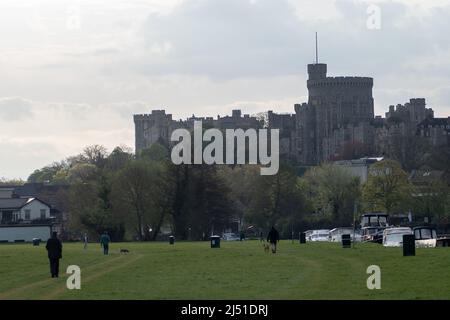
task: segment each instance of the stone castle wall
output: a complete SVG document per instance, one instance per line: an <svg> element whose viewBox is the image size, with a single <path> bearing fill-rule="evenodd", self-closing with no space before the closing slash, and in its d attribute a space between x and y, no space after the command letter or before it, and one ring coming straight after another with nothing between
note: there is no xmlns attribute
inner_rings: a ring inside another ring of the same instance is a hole
<svg viewBox="0 0 450 320"><path fill-rule="evenodd" d="M450 143L450 118L423 124L434 117L432 109L426 108L426 101L422 98L412 99L404 105L390 106L385 119L374 116L373 79L369 77L327 77L327 64L309 64L308 69L309 78L307 84L309 94L308 103L295 104L295 114L279 114L269 111L267 117L269 129L280 129L280 153L282 157L298 164L307 165L315 165L334 158L341 152L344 146L351 144L360 144L369 146L373 153L380 155L388 154L397 138L403 136L419 135L427 137L435 145ZM231 116L219 117L191 117L185 120L174 121L171 114L166 114L164 110L153 110L151 114L135 115L135 145L137 153L157 142L169 146L171 133L178 128L192 129L195 120L202 120L204 128L217 128L221 130L241 128L245 130L251 128L259 129L264 127L264 121L247 114L242 115L241 110L233 110Z"/></svg>

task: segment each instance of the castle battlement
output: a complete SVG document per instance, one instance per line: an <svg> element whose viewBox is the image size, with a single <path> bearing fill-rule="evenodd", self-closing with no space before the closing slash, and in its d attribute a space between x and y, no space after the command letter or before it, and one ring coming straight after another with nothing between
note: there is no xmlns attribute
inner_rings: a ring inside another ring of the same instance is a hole
<svg viewBox="0 0 450 320"><path fill-rule="evenodd" d="M373 78L367 77L341 77L327 77L322 79L314 80L308 80L308 87L317 87L338 86L364 86L373 87Z"/></svg>
<svg viewBox="0 0 450 320"><path fill-rule="evenodd" d="M154 119L160 119L165 118L170 121L172 120L172 114L167 114L166 115L165 110L152 110L151 114L135 114L133 117L135 122L138 121L148 121Z"/></svg>
<svg viewBox="0 0 450 320"><path fill-rule="evenodd" d="M315 165L342 155L348 146L362 145L369 152L380 154L389 153L391 142L399 136L406 136L412 132L417 131L417 134L430 140L434 146L450 145L450 118L439 121L430 122L434 117L433 110L426 107L425 98L413 98L404 104L390 106L385 118L374 115L374 101L372 92L374 81L373 77L345 76L327 77L327 65L316 60L315 64L308 65L308 103L294 104L295 114L276 113L272 111L267 111L267 127L264 120L257 117L242 113L240 109L232 110L231 115L213 117L209 116L199 117L194 115L184 120L172 120L172 114L166 114L165 110L154 110L149 114L134 114L136 139L136 154L155 143L171 146L171 133L178 128L192 129L195 120L202 120L207 127L222 130L241 128L245 129L274 128L280 130L280 155L296 163L306 165ZM420 122L422 127L417 127Z"/></svg>

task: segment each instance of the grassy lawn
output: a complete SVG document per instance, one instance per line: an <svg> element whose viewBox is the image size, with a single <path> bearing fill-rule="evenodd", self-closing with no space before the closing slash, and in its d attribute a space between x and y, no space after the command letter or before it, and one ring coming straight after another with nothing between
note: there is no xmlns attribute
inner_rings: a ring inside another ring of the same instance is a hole
<svg viewBox="0 0 450 320"><path fill-rule="evenodd" d="M373 244L357 244L355 249L342 249L338 243L310 243L303 245L289 241L281 241L277 255L265 253L259 241L223 242L220 249L211 249L208 242L179 242L172 246L166 243L112 243L109 256L103 256L99 244L90 244L88 250L84 251L81 243L64 244L59 279L50 279L48 262L44 246L34 247L30 244L10 244L0 245L0 299L450 299L450 248L416 249L416 257L403 257L401 248L387 248ZM67 290L65 269L69 265L77 265L81 267L82 290ZM365 271L369 265L378 265L381 269L381 290L368 290L366 286L368 275ZM119 255L119 247L131 250L129 255Z"/></svg>

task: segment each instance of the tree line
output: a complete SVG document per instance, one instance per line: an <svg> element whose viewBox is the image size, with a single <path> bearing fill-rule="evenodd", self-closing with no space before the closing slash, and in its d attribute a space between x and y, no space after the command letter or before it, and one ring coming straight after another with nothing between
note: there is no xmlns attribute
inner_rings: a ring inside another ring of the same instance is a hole
<svg viewBox="0 0 450 320"><path fill-rule="evenodd" d="M212 234L220 234L232 225L240 225L243 231L257 236L261 231L265 232L275 224L283 237L290 237L300 231L315 228L352 227L361 213L380 211L390 214L414 212L428 216L438 223L447 221L450 209L448 181L437 181L418 187L413 185L399 163L393 160L384 160L371 166L367 182L362 184L360 180L341 167L327 163L309 169L300 177L295 167L282 162L278 174L271 176L261 176L259 165L175 165L170 161L169 150L164 146L156 143L136 155L127 147L116 147L110 154L104 146L95 145L86 147L82 153L35 171L30 176L27 182L46 182L52 184L65 184L70 186L66 196L67 210L70 214L69 230L74 235L86 232L95 237L107 230L114 240L158 240L163 230L167 230L178 239L200 240Z"/></svg>

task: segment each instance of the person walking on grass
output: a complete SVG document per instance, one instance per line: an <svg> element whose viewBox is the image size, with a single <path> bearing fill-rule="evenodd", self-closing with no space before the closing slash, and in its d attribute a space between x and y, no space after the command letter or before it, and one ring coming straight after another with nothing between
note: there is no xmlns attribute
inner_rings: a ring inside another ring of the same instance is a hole
<svg viewBox="0 0 450 320"><path fill-rule="evenodd" d="M103 251L104 255L108 255L109 253L109 244L111 241L111 240L107 232L104 232L101 237L100 239L100 243L103 248Z"/></svg>
<svg viewBox="0 0 450 320"><path fill-rule="evenodd" d="M84 245L84 250L87 250L88 242L88 237L87 233L84 233L83 239Z"/></svg>
<svg viewBox="0 0 450 320"><path fill-rule="evenodd" d="M53 232L51 238L47 240L46 248L48 252L48 256L50 264L50 270L52 279L53 278L58 278L59 276L59 261L62 257L62 245L61 241L57 238L57 233Z"/></svg>
<svg viewBox="0 0 450 320"><path fill-rule="evenodd" d="M268 241L271 245L271 247L272 253L276 253L277 248L277 244L279 240L279 234L277 230L276 230L273 225L267 237L267 243Z"/></svg>

